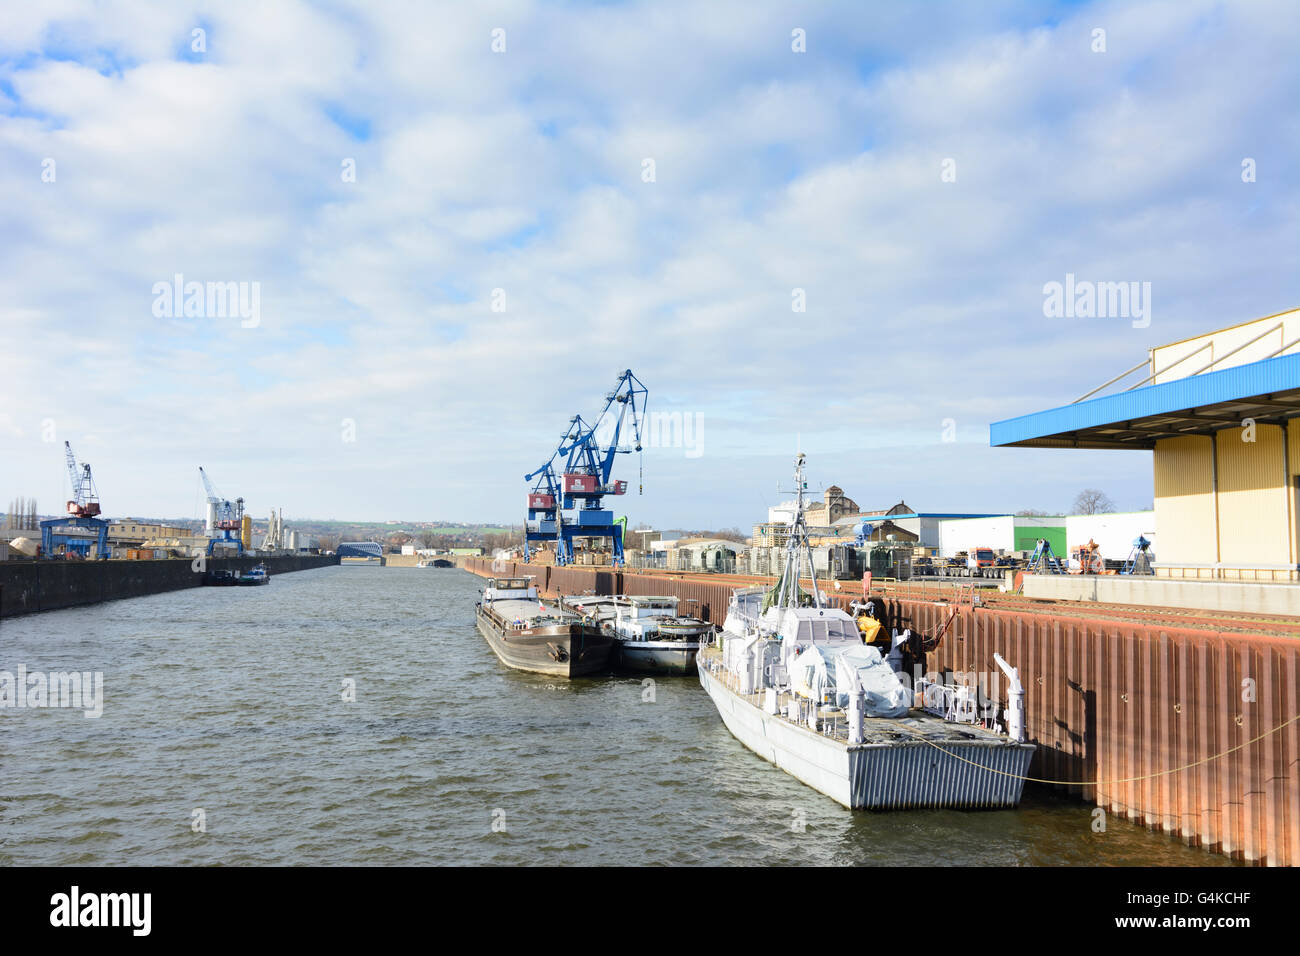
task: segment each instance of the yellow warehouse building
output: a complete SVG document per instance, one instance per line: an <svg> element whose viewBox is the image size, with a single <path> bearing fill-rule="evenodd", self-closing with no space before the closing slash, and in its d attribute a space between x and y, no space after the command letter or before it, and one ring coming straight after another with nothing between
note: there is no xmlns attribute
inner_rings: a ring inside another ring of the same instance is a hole
<svg viewBox="0 0 1300 956"><path fill-rule="evenodd" d="M1300 308L1151 349L1146 361L1069 405L992 424L990 445L1049 448L1139 449L1152 451L1155 521L1159 542L1155 572L1158 577L1191 580L1277 582L1298 580L1297 518L1300 504ZM1146 378L1116 393L1091 397L1144 369Z"/></svg>

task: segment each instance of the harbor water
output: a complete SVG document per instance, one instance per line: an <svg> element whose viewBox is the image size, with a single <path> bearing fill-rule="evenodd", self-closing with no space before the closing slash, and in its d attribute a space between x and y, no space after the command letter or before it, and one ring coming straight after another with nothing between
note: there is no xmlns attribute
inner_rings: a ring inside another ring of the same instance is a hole
<svg viewBox="0 0 1300 956"><path fill-rule="evenodd" d="M503 668L475 628L473 609L483 580L460 570L337 566L278 576L265 588L199 588L0 621L0 672L103 672L103 716L87 718L79 708L0 707L0 865L526 864L1059 865L1232 865L1229 861L1110 816L1101 833L1092 807L1030 786L1018 811L852 813L752 754L729 735L696 679L620 677L559 681Z"/></svg>

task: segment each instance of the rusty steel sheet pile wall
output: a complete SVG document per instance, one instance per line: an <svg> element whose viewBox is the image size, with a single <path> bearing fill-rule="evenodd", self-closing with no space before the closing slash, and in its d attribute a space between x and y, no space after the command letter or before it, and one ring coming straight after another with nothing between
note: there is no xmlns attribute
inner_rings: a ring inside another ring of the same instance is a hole
<svg viewBox="0 0 1300 956"><path fill-rule="evenodd" d="M1300 649L1288 639L1254 637L978 608L968 612L974 625L956 629L956 638L941 645L936 656L940 664L958 670L984 670L995 649L1020 669L1026 692L1027 729L1040 751L1030 775L1060 781L1096 781L1095 785L1071 788L1110 812L1239 859L1285 865L1300 864L1300 725L1294 722L1248 746L1248 742L1300 714L1296 696Z"/></svg>
<svg viewBox="0 0 1300 956"><path fill-rule="evenodd" d="M1236 859L1273 865L1300 865L1300 720L1300 640L1073 616L1066 603L1048 613L983 606L937 594L932 598L875 595L889 627L907 628L931 641L952 618L938 645L925 657L925 672L987 674L988 693L1005 707L1007 683L992 658L996 651L1018 670L1025 690L1026 732L1039 749L1029 774L1123 818ZM546 572L547 593L670 594L683 599L681 610L721 624L730 592L738 583L604 570L511 566L510 574ZM832 602L846 610L857 594L832 594ZM491 573L491 561L465 567L480 574Z"/></svg>
<svg viewBox="0 0 1300 956"><path fill-rule="evenodd" d="M661 595L675 596L679 597L678 612L718 624L722 623L725 617L727 603L734 585L716 584L700 580L671 578L655 575L641 575L625 572L622 576L623 593L630 595L652 596Z"/></svg>

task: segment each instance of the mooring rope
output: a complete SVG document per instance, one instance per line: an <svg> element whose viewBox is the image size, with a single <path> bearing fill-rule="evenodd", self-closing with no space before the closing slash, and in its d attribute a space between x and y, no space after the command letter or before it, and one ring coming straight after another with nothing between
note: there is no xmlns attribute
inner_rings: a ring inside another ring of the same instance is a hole
<svg viewBox="0 0 1300 956"><path fill-rule="evenodd" d="M991 773L1015 778L1030 782L1043 783L1064 786L1097 786L1129 783L1181 772L1219 759L1253 744L1281 730L1300 719L1300 713L1281 724L1249 740L1222 752L1179 767L1133 777L1110 780L1088 781L1062 781L1030 777L998 770L983 765L946 750L929 740L922 738L928 744L946 755Z"/></svg>

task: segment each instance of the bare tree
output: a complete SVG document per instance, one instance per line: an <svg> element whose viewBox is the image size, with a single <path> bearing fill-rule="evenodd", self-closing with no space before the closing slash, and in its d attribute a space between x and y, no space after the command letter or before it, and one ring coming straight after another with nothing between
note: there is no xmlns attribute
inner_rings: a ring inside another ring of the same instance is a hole
<svg viewBox="0 0 1300 956"><path fill-rule="evenodd" d="M422 548L428 550L434 548L438 541L439 537L436 533L430 530L420 531L417 537Z"/></svg>
<svg viewBox="0 0 1300 956"><path fill-rule="evenodd" d="M1097 489L1088 488L1083 490L1075 497L1073 508L1075 513L1088 515L1115 512L1114 502L1103 492Z"/></svg>
<svg viewBox="0 0 1300 956"><path fill-rule="evenodd" d="M1016 516L1029 516L1038 517L1047 516L1047 512L1035 509L1025 509L1015 512Z"/></svg>
<svg viewBox="0 0 1300 956"><path fill-rule="evenodd" d="M483 536L482 543L487 553L493 553L497 550L509 550L522 547L523 541L522 533L516 531L513 526L510 530L499 533L490 533Z"/></svg>
<svg viewBox="0 0 1300 956"><path fill-rule="evenodd" d="M5 528L13 530L34 530L39 528L39 518L36 500L20 496L10 502L5 519Z"/></svg>

